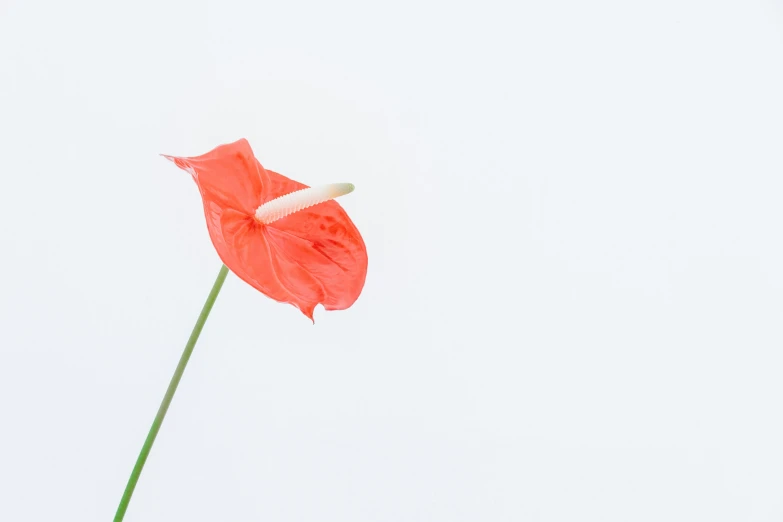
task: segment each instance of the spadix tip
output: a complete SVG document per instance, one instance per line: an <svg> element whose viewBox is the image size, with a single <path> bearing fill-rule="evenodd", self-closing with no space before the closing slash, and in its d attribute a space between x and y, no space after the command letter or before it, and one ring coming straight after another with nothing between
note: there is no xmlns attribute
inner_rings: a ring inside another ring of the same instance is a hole
<svg viewBox="0 0 783 522"><path fill-rule="evenodd" d="M350 183L336 183L331 185L332 190L335 198L344 195L351 193L355 190L354 184Z"/></svg>

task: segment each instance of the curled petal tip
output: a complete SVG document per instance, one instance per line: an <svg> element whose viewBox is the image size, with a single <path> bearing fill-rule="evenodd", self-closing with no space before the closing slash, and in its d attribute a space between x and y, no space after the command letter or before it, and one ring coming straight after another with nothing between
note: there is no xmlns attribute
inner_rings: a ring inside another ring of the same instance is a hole
<svg viewBox="0 0 783 522"><path fill-rule="evenodd" d="M311 320L313 325L314 325L315 321L314 320L314 313L315 305L308 305L303 307L297 305L297 306L300 310L307 318Z"/></svg>
<svg viewBox="0 0 783 522"><path fill-rule="evenodd" d="M160 154L162 157L174 163L179 167L182 168L181 164L181 160L177 157L169 155L164 154Z"/></svg>
<svg viewBox="0 0 783 522"><path fill-rule="evenodd" d="M182 169L187 170L189 164L182 158L174 156L172 156L164 154L159 154L163 157L168 160L172 162L177 166Z"/></svg>

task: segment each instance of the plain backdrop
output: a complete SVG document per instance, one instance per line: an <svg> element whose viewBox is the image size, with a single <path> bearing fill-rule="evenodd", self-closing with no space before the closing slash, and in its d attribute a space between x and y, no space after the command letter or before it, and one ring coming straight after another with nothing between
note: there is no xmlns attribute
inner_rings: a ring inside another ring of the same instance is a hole
<svg viewBox="0 0 783 522"><path fill-rule="evenodd" d="M110 521L168 381L221 264L209 240L197 188L190 177L157 154L196 155L245 136L263 165L309 185L348 181L358 189L340 200L366 239L370 262L364 294L347 312L316 311L314 326L292 306L275 303L230 274L200 340L132 500L126 520L403 522L516 521L781 521L783 503L783 2L755 0L357 2L0 0L0 521Z"/></svg>

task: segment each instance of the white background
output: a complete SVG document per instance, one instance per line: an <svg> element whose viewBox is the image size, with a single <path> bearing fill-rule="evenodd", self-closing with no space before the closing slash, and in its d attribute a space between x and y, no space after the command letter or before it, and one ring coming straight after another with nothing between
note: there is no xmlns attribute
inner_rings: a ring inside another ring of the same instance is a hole
<svg viewBox="0 0 783 522"><path fill-rule="evenodd" d="M157 154L195 155L246 136L263 165L309 185L348 180L358 189L341 201L365 237L371 262L364 292L351 310L327 313L318 307L314 326L292 306L277 304L230 275L203 333L129 508L127 521L774 521L783 516L783 3L751 0L394 2L0 1L0 521L110 521L156 408L221 263L208 239L198 190L190 177Z"/></svg>

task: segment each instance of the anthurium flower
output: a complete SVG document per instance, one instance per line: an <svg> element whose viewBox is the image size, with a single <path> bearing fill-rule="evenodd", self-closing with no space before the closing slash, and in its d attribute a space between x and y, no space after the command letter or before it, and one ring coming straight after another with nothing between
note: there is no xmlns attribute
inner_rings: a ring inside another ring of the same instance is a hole
<svg viewBox="0 0 783 522"><path fill-rule="evenodd" d="M339 183L312 188L263 167L255 157L248 142L243 139L233 143L219 146L206 154L196 157L163 156L191 174L201 193L209 235L223 263L185 347L129 478L116 512L114 522L122 522L143 469L197 341L230 269L242 279L272 299L293 304L312 320L315 306L320 303L328 310L346 309L356 301L364 285L368 263L365 245L357 229L335 198L353 191L351 183Z"/></svg>
<svg viewBox="0 0 783 522"><path fill-rule="evenodd" d="M353 191L353 184L342 183L312 188L263 167L256 158L247 140L242 139L233 143L219 146L206 154L195 157L163 156L191 174L200 191L210 238L224 264L241 279L274 300L293 304L312 320L314 308L320 303L328 310L346 309L356 301L364 286L368 261L365 244L357 228L340 205L333 198Z"/></svg>

